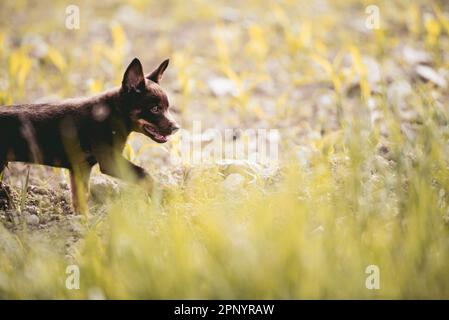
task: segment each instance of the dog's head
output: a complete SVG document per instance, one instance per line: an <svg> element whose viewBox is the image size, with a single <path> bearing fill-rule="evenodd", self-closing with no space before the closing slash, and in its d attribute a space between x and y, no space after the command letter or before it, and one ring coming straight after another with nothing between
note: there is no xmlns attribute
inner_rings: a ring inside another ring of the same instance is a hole
<svg viewBox="0 0 449 320"><path fill-rule="evenodd" d="M180 128L169 112L169 102L167 96L159 84L163 74L169 63L168 59L163 62L152 72L145 76L140 62L136 57L129 65L124 74L121 91L124 100L132 130L142 133L146 135L156 142L161 143L165 143L168 137Z"/></svg>

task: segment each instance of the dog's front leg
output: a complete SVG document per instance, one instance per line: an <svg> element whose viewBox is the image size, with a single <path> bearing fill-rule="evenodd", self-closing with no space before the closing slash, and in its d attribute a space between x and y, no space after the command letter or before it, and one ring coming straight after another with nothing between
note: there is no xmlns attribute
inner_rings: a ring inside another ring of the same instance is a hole
<svg viewBox="0 0 449 320"><path fill-rule="evenodd" d="M154 181L150 174L144 169L136 165L124 158L122 154L112 147L103 145L93 145L93 153L102 173L133 183L141 183L151 193L154 185Z"/></svg>
<svg viewBox="0 0 449 320"><path fill-rule="evenodd" d="M142 184L147 191L152 194L154 187L154 180L148 172L144 169L134 164L126 159L122 157L116 157L114 161L110 161L110 159L103 161L99 161L100 172L129 182Z"/></svg>
<svg viewBox="0 0 449 320"><path fill-rule="evenodd" d="M70 169L70 177L72 198L72 202L74 210L77 213L86 214L86 216L89 212L87 201L88 200L89 186L90 169L78 170Z"/></svg>
<svg viewBox="0 0 449 320"><path fill-rule="evenodd" d="M143 182L145 181L152 182L152 178L146 171L146 170L134 164L123 157L119 156L114 159L104 159L99 161L100 171L105 174L128 181L133 182Z"/></svg>

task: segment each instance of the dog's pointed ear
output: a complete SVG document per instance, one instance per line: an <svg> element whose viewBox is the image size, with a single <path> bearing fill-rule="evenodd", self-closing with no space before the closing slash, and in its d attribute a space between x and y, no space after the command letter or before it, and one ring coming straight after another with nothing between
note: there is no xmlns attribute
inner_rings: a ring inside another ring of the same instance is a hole
<svg viewBox="0 0 449 320"><path fill-rule="evenodd" d="M124 76L122 82L122 87L127 91L125 92L130 92L134 91L139 93L145 85L145 81L142 66L138 58L134 58L125 71Z"/></svg>
<svg viewBox="0 0 449 320"><path fill-rule="evenodd" d="M146 76L146 78L153 81L154 82L159 83L162 78L162 76L164 72L167 68L169 63L169 59L167 59L161 63L158 68L156 68L153 72Z"/></svg>

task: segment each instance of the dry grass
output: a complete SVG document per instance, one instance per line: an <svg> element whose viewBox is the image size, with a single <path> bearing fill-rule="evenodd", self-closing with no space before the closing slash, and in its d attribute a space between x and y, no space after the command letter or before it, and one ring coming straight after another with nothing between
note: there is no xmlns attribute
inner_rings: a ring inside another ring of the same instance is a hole
<svg viewBox="0 0 449 320"><path fill-rule="evenodd" d="M110 0L98 7L87 1L81 1L81 30L75 31L64 29L64 2L3 1L0 7L0 104L19 103L50 95L69 96L92 93L119 84L124 66L132 56L139 56L148 67L169 56L173 62L163 83L176 107L178 120L189 130L193 120L203 120L203 127L279 128L282 139L280 149L281 161L278 176L268 179L255 171L256 180L247 179L236 192L223 187L224 176L218 165L174 167L168 160L168 153L180 147L176 140L162 147L141 141L137 134L130 139L126 155L155 173L163 171L176 176L177 186L162 198L150 199L133 189L93 209L98 218L89 221L80 239L73 244L70 253L52 248L68 235L58 233L41 235L39 230L12 232L0 227L0 296L4 298L438 298L449 298L449 251L448 208L449 170L447 88L449 57L449 7L442 1L376 1L381 11L381 29L367 30L365 8L374 1L177 1L167 3L132 0L126 6ZM237 89L235 94L212 95L209 80L218 77L230 80ZM65 289L67 264L80 265L81 290ZM381 273L381 290L368 290L365 286L367 265L378 265ZM423 64L431 68L433 74L420 74Z"/></svg>

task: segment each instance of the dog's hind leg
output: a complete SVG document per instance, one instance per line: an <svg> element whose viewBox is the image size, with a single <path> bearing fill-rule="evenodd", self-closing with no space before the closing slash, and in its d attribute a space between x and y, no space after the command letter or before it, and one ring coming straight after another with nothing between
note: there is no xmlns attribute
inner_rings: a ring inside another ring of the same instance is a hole
<svg viewBox="0 0 449 320"><path fill-rule="evenodd" d="M90 170L81 170L76 172L72 169L70 172L70 177L72 198L72 202L75 213L87 214L89 213L87 201L88 200L89 184Z"/></svg>
<svg viewBox="0 0 449 320"><path fill-rule="evenodd" d="M7 162L0 154L0 182L3 181L4 174L4 170L7 164Z"/></svg>

